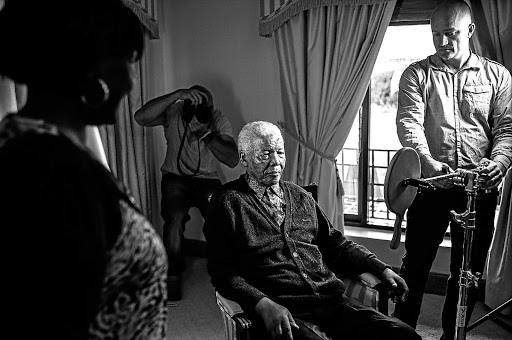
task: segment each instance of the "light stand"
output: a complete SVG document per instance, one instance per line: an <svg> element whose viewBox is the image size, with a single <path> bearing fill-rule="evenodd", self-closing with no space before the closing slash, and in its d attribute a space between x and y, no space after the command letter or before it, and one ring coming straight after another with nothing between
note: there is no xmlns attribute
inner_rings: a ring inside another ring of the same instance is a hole
<svg viewBox="0 0 512 340"><path fill-rule="evenodd" d="M476 199L477 193L481 188L481 183L486 180L480 178L480 173L481 169L478 168L473 171L459 169L452 173L444 175L423 179L415 179L407 178L403 180L404 185L409 185L416 186L424 190L434 190L435 188L431 183L433 182L452 178L456 179L455 184L464 187L468 196L467 209L464 213L456 213L454 210L450 211L453 220L464 228L463 256L459 280L459 294L457 307L456 326L456 340L465 340L467 331L467 302L470 288L474 287L478 287L478 283L482 273L473 274L470 268L473 237L473 233L475 229L476 213Z"/></svg>
<svg viewBox="0 0 512 340"><path fill-rule="evenodd" d="M512 306L512 298L509 299L509 300L503 303L499 306L492 310L490 312L483 316L467 327L466 331L468 332L482 323L487 320L491 320L492 321L511 332L512 332L512 327L508 324L501 320L495 317L494 315L500 312L506 308L510 306Z"/></svg>
<svg viewBox="0 0 512 340"><path fill-rule="evenodd" d="M467 210L462 213L450 212L453 220L464 228L463 256L459 280L459 292L456 321L456 340L465 340L467 331L477 326L495 313L511 304L510 300L467 328L467 303L470 288L478 286L481 273L473 274L470 270L473 235L476 224L476 198L478 191L483 191L482 185L487 180L486 176L481 174L483 168L479 167L473 170L465 170L459 169L449 174L428 178L420 178L419 163L419 158L414 150L406 147L399 150L390 162L384 185L385 189L385 201L388 209L397 215L395 223L394 232L390 245L391 249L396 249L400 243L401 223L405 211L410 205L416 195L417 190L435 190L434 182L453 178L456 185L464 187L468 197Z"/></svg>
<svg viewBox="0 0 512 340"><path fill-rule="evenodd" d="M451 215L453 220L464 228L464 238L462 263L459 280L459 294L457 307L456 326L456 331L455 335L457 340L465 340L467 330L466 326L467 322L467 302L470 288L474 287L478 287L478 283L482 273L473 274L470 268L473 237L473 233L475 229L476 213L475 205L477 192L480 188L479 171L465 171L462 175L465 185L465 190L468 196L467 209L464 213L459 214L452 210Z"/></svg>

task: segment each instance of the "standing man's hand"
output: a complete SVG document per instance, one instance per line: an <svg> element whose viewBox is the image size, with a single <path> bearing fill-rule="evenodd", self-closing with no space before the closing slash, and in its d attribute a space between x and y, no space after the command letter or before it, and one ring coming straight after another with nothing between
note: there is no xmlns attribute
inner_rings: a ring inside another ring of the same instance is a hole
<svg viewBox="0 0 512 340"><path fill-rule="evenodd" d="M208 95L196 89L181 89L178 94L178 98L184 101L186 100L190 100L192 105L195 107L202 104L203 102L206 103L208 102Z"/></svg>
<svg viewBox="0 0 512 340"><path fill-rule="evenodd" d="M298 327L288 309L281 305L276 303L265 296L257 304L255 308L256 313L262 318L266 331L270 335L272 340L286 339L287 340L293 340L292 331L291 327L298 329Z"/></svg>
<svg viewBox="0 0 512 340"><path fill-rule="evenodd" d="M479 162L479 166L482 169L479 175L485 176L486 182L481 186L485 189L492 189L497 188L503 179L504 173L500 168L497 163L493 161L486 158L484 158Z"/></svg>
<svg viewBox="0 0 512 340"><path fill-rule="evenodd" d="M454 172L454 170L450 168L448 164L434 160L431 156L425 155L420 158L421 162L421 173L427 178L435 177L437 176L449 174ZM454 183L452 179L444 179L446 180L432 181L433 185L439 188L448 189L454 186Z"/></svg>
<svg viewBox="0 0 512 340"><path fill-rule="evenodd" d="M388 267L382 272L382 279L387 285L391 287L392 292L395 298L400 298L403 303L408 295L409 290L405 280Z"/></svg>

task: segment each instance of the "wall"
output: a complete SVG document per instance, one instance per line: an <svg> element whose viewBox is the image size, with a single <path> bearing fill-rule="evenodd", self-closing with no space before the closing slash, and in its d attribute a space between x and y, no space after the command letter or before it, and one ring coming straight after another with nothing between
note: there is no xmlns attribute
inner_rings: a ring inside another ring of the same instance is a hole
<svg viewBox="0 0 512 340"><path fill-rule="evenodd" d="M186 88L199 82L211 90L214 96L215 103L230 119L235 137L245 123L255 120L266 120L274 122L283 120L278 62L273 39L258 37L259 0L162 0L159 16L161 32L160 40L150 42L146 52L152 55L148 68L151 81L149 95L149 99L180 88ZM362 231L347 229L348 237L372 250L381 258L394 267L399 267L403 251L403 244L396 250L391 250L388 245L392 235L368 236ZM191 209L192 219L188 222L185 237L192 240L204 240L202 233L202 218L197 209ZM165 142L161 128L153 128L156 169L156 176L160 176L158 168L162 161L165 150ZM448 274L449 249L443 245L433 266L433 272ZM244 171L240 166L233 170L223 166L221 169L224 181L234 179ZM156 215L153 221L160 229L159 207L153 207Z"/></svg>
<svg viewBox="0 0 512 340"><path fill-rule="evenodd" d="M232 125L235 139L244 123L256 120L267 120L275 123L283 119L279 80L278 63L273 39L259 37L258 32L259 1L249 0L162 0L160 4L159 18L160 24L160 39L151 41L145 50L151 62L147 64L150 82L149 99L165 94L179 88L187 88L195 84L201 84L210 89L214 97L214 103L228 118ZM191 220L187 225L186 238L204 240L202 233L202 219L197 209L191 209ZM162 128L153 128L155 161L160 167L165 151L165 141ZM236 178L245 170L240 165L233 170L221 164L220 171L223 182ZM160 209L155 207L153 221L157 226L162 224L159 214Z"/></svg>
<svg viewBox="0 0 512 340"><path fill-rule="evenodd" d="M392 231L375 230L359 228L355 227L345 226L345 234L347 238L366 247L376 254L378 258L395 268L399 268L401 264L401 259L405 251L404 242L406 238L403 232L401 236L401 242L398 248L393 250L389 247L390 241L392 238ZM431 272L444 275L449 275L449 266L450 250L451 243L449 239L445 239L440 246L436 258L433 262Z"/></svg>

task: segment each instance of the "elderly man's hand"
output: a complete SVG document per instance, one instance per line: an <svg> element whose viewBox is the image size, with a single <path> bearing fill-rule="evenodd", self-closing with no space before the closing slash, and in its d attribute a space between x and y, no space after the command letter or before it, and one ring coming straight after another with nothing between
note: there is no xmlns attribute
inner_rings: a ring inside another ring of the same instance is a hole
<svg viewBox="0 0 512 340"><path fill-rule="evenodd" d="M408 295L409 290L407 285L404 279L397 274L393 270L386 268L382 274L382 281L391 287L392 293L395 299L400 298L403 303Z"/></svg>
<svg viewBox="0 0 512 340"><path fill-rule="evenodd" d="M481 186L485 189L492 189L497 188L503 179L504 173L499 167L497 163L493 161L486 158L483 158L479 163L479 165L482 169L480 174L486 179L485 183Z"/></svg>
<svg viewBox="0 0 512 340"><path fill-rule="evenodd" d="M280 305L265 297L258 302L255 308L256 313L261 317L265 326L267 332L271 337L272 340L284 339L289 340L293 339L291 327L298 328L290 312L284 306Z"/></svg>

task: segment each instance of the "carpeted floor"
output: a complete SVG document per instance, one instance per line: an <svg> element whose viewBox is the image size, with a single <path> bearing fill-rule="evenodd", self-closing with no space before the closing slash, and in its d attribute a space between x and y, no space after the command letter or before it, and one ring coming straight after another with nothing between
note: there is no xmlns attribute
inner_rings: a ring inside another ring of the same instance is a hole
<svg viewBox="0 0 512 340"><path fill-rule="evenodd" d="M419 325L416 331L426 340L439 340L442 333L441 328L441 317L440 315L444 300L444 296L431 294L427 294L423 301L422 310L422 314L420 314ZM493 322L488 320L468 332L466 338L468 340L512 340L512 334ZM486 314L491 310L479 301L471 318L470 324Z"/></svg>
<svg viewBox="0 0 512 340"><path fill-rule="evenodd" d="M184 277L183 299L169 306L169 317L168 340L224 340L224 329L220 312L215 301L214 290L210 283L206 268L206 259L199 257L188 257L187 262L187 267ZM441 337L440 324L440 313L444 296L427 294L424 299L422 312L417 331L425 340L437 340ZM486 321L467 334L467 340L512 340L512 334L491 321ZM475 309L472 321L476 320L488 312L487 308L480 302Z"/></svg>

